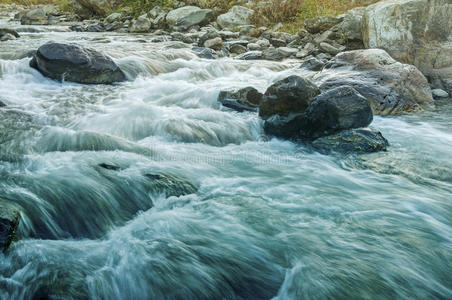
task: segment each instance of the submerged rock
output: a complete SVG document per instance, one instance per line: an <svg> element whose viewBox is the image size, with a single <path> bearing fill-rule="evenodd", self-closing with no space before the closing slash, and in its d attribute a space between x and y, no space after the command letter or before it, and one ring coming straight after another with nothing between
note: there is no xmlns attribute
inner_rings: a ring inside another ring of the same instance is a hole
<svg viewBox="0 0 452 300"><path fill-rule="evenodd" d="M1 199L0 197L0 251L5 251L9 246L14 239L16 234L17 229L21 218L20 215L20 208L16 205L7 200Z"/></svg>
<svg viewBox="0 0 452 300"><path fill-rule="evenodd" d="M184 195L192 194L197 192L197 187L191 183L187 180L176 176L160 174L154 174L148 173L144 176L149 179L150 188L151 192L161 193L165 193L166 197L174 196L178 197Z"/></svg>
<svg viewBox="0 0 452 300"><path fill-rule="evenodd" d="M125 75L111 58L91 48L85 48L76 44L67 44L50 42L40 47L30 63L30 66L40 71L43 75L56 80L63 80L81 83L100 84L108 84L125 80Z"/></svg>
<svg viewBox="0 0 452 300"><path fill-rule="evenodd" d="M277 82L270 86L266 91L259 109L259 115L261 118L266 119L274 115L287 116L291 114L303 113L308 107L312 101L320 92L319 88L310 81L301 77L293 75Z"/></svg>
<svg viewBox="0 0 452 300"><path fill-rule="evenodd" d="M315 75L312 80L319 86L322 91L326 91L339 86L348 85L354 88L369 101L374 114L383 115L399 114L405 112L419 109L428 104L433 102L431 91L427 80L415 66L400 63L391 58L384 50L376 49L369 49L367 50L358 50L343 52L337 55L325 65L322 71Z"/></svg>
<svg viewBox="0 0 452 300"><path fill-rule="evenodd" d="M366 99L355 90L348 86L343 86L321 94L315 97L304 112L290 114L285 117L278 115L273 116L267 119L264 125L264 129L267 134L273 135L279 137L297 140L298 139L312 140L324 136L333 134L343 130L368 126L372 121L373 117L371 109Z"/></svg>
<svg viewBox="0 0 452 300"><path fill-rule="evenodd" d="M324 153L334 152L345 153L366 153L382 151L386 151L389 144L380 132L369 128L360 128L358 129L353 129L347 130L331 135L319 138L312 142L312 146L317 150Z"/></svg>
<svg viewBox="0 0 452 300"><path fill-rule="evenodd" d="M255 88L251 87L247 87L234 91L222 91L219 93L218 100L223 106L233 109L240 112L246 111L250 111L257 112L259 106L262 100L263 94L259 93Z"/></svg>

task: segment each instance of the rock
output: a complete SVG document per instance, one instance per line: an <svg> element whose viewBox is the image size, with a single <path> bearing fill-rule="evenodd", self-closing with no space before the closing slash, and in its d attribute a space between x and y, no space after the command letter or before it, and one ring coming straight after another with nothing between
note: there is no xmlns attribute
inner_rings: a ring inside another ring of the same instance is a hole
<svg viewBox="0 0 452 300"><path fill-rule="evenodd" d="M329 29L335 25L341 22L342 20L343 19L339 18L328 16L323 17L312 18L305 20L304 24L305 28L309 33L314 34L323 32Z"/></svg>
<svg viewBox="0 0 452 300"><path fill-rule="evenodd" d="M427 77L431 79L437 78L444 82L443 88L452 88L447 82L452 76L452 2L448 0L406 0L402 1L390 0L384 0L367 7L362 21L364 45L368 48L380 48L385 50L395 59L404 63L413 64ZM447 91L451 93L452 89Z"/></svg>
<svg viewBox="0 0 452 300"><path fill-rule="evenodd" d="M105 22L109 23L113 23L119 21L120 21L120 20L122 16L122 14L120 13L113 13L111 14L105 18Z"/></svg>
<svg viewBox="0 0 452 300"><path fill-rule="evenodd" d="M252 111L257 112L257 108L258 108L262 100L263 94L259 93L255 88L251 87L247 87L234 91L222 91L219 93L218 100L223 106L233 109L240 112L245 111Z"/></svg>
<svg viewBox="0 0 452 300"><path fill-rule="evenodd" d="M179 197L184 195L193 194L197 192L197 187L185 179L175 176L163 174L151 174L149 173L144 176L149 180L150 188L150 192L156 193L160 193L164 192L166 197L170 197L172 196Z"/></svg>
<svg viewBox="0 0 452 300"><path fill-rule="evenodd" d="M254 10L241 6L233 6L227 13L219 15L217 18L217 24L222 28L230 28L239 26L244 25L251 25L251 17L254 13Z"/></svg>
<svg viewBox="0 0 452 300"><path fill-rule="evenodd" d="M220 35L219 32L214 29L209 28L208 30L200 35L198 41L198 46L203 47L205 42L208 40L216 38L221 36Z"/></svg>
<svg viewBox="0 0 452 300"><path fill-rule="evenodd" d="M279 47L278 50L281 55L285 57L289 57L293 56L297 54L298 50L297 48L283 47Z"/></svg>
<svg viewBox="0 0 452 300"><path fill-rule="evenodd" d="M211 18L213 14L212 10L208 9L201 9L195 6L185 6L171 11L167 14L166 19L167 23L171 26L184 31L195 25L203 25L208 23Z"/></svg>
<svg viewBox="0 0 452 300"><path fill-rule="evenodd" d="M296 53L296 57L300 59L304 58L308 56L309 56L309 51L305 50L306 49L302 49L300 50Z"/></svg>
<svg viewBox="0 0 452 300"><path fill-rule="evenodd" d="M93 18L94 11L82 5L77 1L79 0L71 0L71 9L77 17L83 20L86 19L90 19L92 16Z"/></svg>
<svg viewBox="0 0 452 300"><path fill-rule="evenodd" d="M328 91L317 96L308 107L303 116L306 120L300 130L300 136L308 138L317 138L323 136L332 134L343 130L368 126L372 122L373 118L372 110L366 98L359 94L356 90L349 86L343 86Z"/></svg>
<svg viewBox="0 0 452 300"><path fill-rule="evenodd" d="M335 152L346 154L351 153L368 153L382 151L386 151L389 144L380 132L369 128L361 128L357 129L353 129L347 130L331 135L319 138L312 142L312 146L317 150L324 153Z"/></svg>
<svg viewBox="0 0 452 300"><path fill-rule="evenodd" d="M24 25L48 25L48 17L44 10L42 9L33 9L22 16L21 20L21 24Z"/></svg>
<svg viewBox="0 0 452 300"><path fill-rule="evenodd" d="M249 43L246 48L249 51L253 51L260 50L261 48L259 44L255 43Z"/></svg>
<svg viewBox="0 0 452 300"><path fill-rule="evenodd" d="M306 110L316 96L320 94L320 90L311 81L294 75L276 82L267 89L265 93L259 109L259 116L264 119L266 119L274 115L287 116L291 114L302 113Z"/></svg>
<svg viewBox="0 0 452 300"><path fill-rule="evenodd" d="M207 48L213 49L216 50L221 50L223 46L222 39L220 37L216 37L218 38L211 39L204 42L204 46Z"/></svg>
<svg viewBox="0 0 452 300"><path fill-rule="evenodd" d="M145 16L147 15L143 15L132 21L129 27L128 31L132 33L145 33L150 31L151 25L151 21Z"/></svg>
<svg viewBox="0 0 452 300"><path fill-rule="evenodd" d="M8 248L11 243L15 238L17 229L19 225L21 219L20 212L20 207L7 200L0 199L0 251L4 251Z"/></svg>
<svg viewBox="0 0 452 300"><path fill-rule="evenodd" d="M67 44L50 42L41 46L29 65L40 71L43 75L56 80L64 80L82 83L103 84L108 84L125 80L125 75L111 58L91 48L85 48L76 44Z"/></svg>
<svg viewBox="0 0 452 300"><path fill-rule="evenodd" d="M263 54L262 51L248 51L248 52L241 54L235 57L235 59L244 60L259 60L263 58Z"/></svg>
<svg viewBox="0 0 452 300"><path fill-rule="evenodd" d="M101 16L106 16L108 12L112 11L113 9L119 5L121 1L117 0L75 0L76 3L92 12Z"/></svg>
<svg viewBox="0 0 452 300"><path fill-rule="evenodd" d="M231 44L228 49L231 53L238 54L242 54L246 52L247 52L247 47L244 46L240 44Z"/></svg>
<svg viewBox="0 0 452 300"><path fill-rule="evenodd" d="M270 38L270 44L274 46L275 47L282 47L286 45L286 41L285 41L281 39L274 38Z"/></svg>
<svg viewBox="0 0 452 300"><path fill-rule="evenodd" d="M123 24L124 25L121 21L114 21L116 22L106 24L104 28L107 31L112 31L117 30L123 28Z"/></svg>
<svg viewBox="0 0 452 300"><path fill-rule="evenodd" d="M80 25L73 25L68 28L72 31L79 32L83 32L84 30L82 26Z"/></svg>
<svg viewBox="0 0 452 300"><path fill-rule="evenodd" d="M433 98L437 99L440 98L448 98L449 96L449 94L445 91L441 89L433 89L432 92Z"/></svg>
<svg viewBox="0 0 452 300"><path fill-rule="evenodd" d="M0 102L0 107L6 107L7 105L1 101Z"/></svg>
<svg viewBox="0 0 452 300"><path fill-rule="evenodd" d="M333 46L325 42L321 42L319 45L320 49L324 51L329 54L334 55L336 55L346 49L340 49Z"/></svg>
<svg viewBox="0 0 452 300"><path fill-rule="evenodd" d="M360 95L357 91L350 87L344 86L322 94L314 98L306 110L298 110L284 116L280 114L275 114L265 120L264 129L267 134L283 138L298 140L312 140L320 137L330 135L348 129L363 127L369 125L373 117L370 107L365 98Z"/></svg>
<svg viewBox="0 0 452 300"><path fill-rule="evenodd" d="M352 50L363 49L364 45L362 35L362 21L365 11L365 7L357 7L357 8L350 10L345 14L342 22L338 24L330 29L342 40L342 44L346 47L347 50Z"/></svg>
<svg viewBox="0 0 452 300"><path fill-rule="evenodd" d="M193 47L192 50L198 57L208 59L216 59L217 57L214 50L207 48L197 47Z"/></svg>
<svg viewBox="0 0 452 300"><path fill-rule="evenodd" d="M274 61L280 61L285 58L287 58L286 53L283 52L278 49L280 48L272 48L274 47L266 49L262 52L263 56L264 59Z"/></svg>
<svg viewBox="0 0 452 300"><path fill-rule="evenodd" d="M0 36L0 41L3 41L14 40L17 38L13 35L8 33L5 34Z"/></svg>
<svg viewBox="0 0 452 300"><path fill-rule="evenodd" d="M17 34L17 31L11 29L5 28L0 28L0 38L1 38L6 35L10 35L14 37L15 38L13 39L21 37L20 36L18 32Z"/></svg>
<svg viewBox="0 0 452 300"><path fill-rule="evenodd" d="M316 58L310 58L302 63L300 67L300 68L312 71L321 71L325 64L321 61Z"/></svg>
<svg viewBox="0 0 452 300"><path fill-rule="evenodd" d="M433 101L431 91L427 80L417 68L411 65L403 64L396 61L387 54L384 50L376 49L370 49L366 50L358 50L343 52L337 55L330 61L325 66L322 71L316 74L312 79L320 88L323 92L339 86L348 85L354 88L369 101L374 114L383 115L397 114L413 110L417 110Z"/></svg>
<svg viewBox="0 0 452 300"><path fill-rule="evenodd" d="M104 29L101 24L91 24L93 25L88 25L85 29L84 31L89 32L103 32L104 30Z"/></svg>

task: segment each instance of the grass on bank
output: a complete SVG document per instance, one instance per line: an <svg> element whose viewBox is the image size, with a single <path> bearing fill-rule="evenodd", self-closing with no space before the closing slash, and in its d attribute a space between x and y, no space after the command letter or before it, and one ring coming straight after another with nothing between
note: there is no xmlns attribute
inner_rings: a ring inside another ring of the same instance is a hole
<svg viewBox="0 0 452 300"><path fill-rule="evenodd" d="M256 1L256 5L252 7L255 11L252 22L257 26L264 26L271 27L281 22L283 26L280 30L292 33L296 32L303 27L304 20L310 18L329 15L333 16L341 14L352 8L360 6L366 6L379 0L271 0L267 1ZM123 0L118 9L124 9L131 14L136 16L146 12L156 6L171 8L175 7L176 0ZM241 0L184 0L185 5L195 5L200 7L213 9L216 15L226 12L230 7L240 4ZM70 9L70 0L0 0L0 3L14 3L24 5L47 4L57 4L61 10L66 10Z"/></svg>

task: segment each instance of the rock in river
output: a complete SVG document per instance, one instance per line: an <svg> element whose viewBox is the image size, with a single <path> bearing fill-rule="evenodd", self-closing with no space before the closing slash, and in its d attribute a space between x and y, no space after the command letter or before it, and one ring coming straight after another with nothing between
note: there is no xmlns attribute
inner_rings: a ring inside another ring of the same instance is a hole
<svg viewBox="0 0 452 300"><path fill-rule="evenodd" d="M262 100L263 95L256 90L255 88L251 87L247 87L234 91L222 91L219 93L218 100L223 106L233 109L240 112L247 111L252 111L257 112L259 106Z"/></svg>
<svg viewBox="0 0 452 300"><path fill-rule="evenodd" d="M56 80L63 80L81 83L98 84L108 84L125 80L125 75L111 58L91 48L85 48L76 44L67 44L50 42L39 47L36 54L30 62L30 66L40 71L43 75Z"/></svg>
<svg viewBox="0 0 452 300"><path fill-rule="evenodd" d="M0 199L0 251L6 250L15 237L16 231L20 221L20 208L16 205L7 200Z"/></svg>
<svg viewBox="0 0 452 300"><path fill-rule="evenodd" d="M301 77L293 75L286 78L275 83L266 90L261 104L259 110L259 116L264 119L266 119L273 115L287 116L290 114L303 113L311 103L312 101L320 92L317 86L310 81Z"/></svg>
<svg viewBox="0 0 452 300"><path fill-rule="evenodd" d="M377 49L369 49L365 50L358 50L339 53L330 61L325 66L322 71L315 75L312 80L319 86L322 91L326 91L339 86L348 85L354 88L369 101L374 114L383 115L399 114L405 112L419 109L428 104L433 102L431 90L427 80L424 76L415 66L401 63L396 61L383 50Z"/></svg>

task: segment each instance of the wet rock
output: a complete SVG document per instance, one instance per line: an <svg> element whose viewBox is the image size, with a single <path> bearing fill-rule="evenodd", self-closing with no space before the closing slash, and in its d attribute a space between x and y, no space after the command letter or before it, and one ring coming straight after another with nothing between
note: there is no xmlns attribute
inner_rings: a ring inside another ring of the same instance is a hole
<svg viewBox="0 0 452 300"><path fill-rule="evenodd" d="M312 80L324 91L337 87L345 85L351 86L367 99L372 108L374 114L384 115L397 114L408 111L417 110L426 105L433 102L431 91L427 80L417 68L411 65L403 64L396 61L387 54L384 50L376 49L370 49L366 50L358 50L343 52L339 54L327 63L321 72L315 75Z"/></svg>
<svg viewBox="0 0 452 300"><path fill-rule="evenodd" d="M103 84L108 84L125 80L125 75L111 58L91 48L85 48L76 44L67 44L50 42L41 46L30 63L30 66L34 67L44 75L56 80L64 80L82 83Z"/></svg>
<svg viewBox="0 0 452 300"><path fill-rule="evenodd" d="M0 107L6 107L7 105L1 101L0 102Z"/></svg>
<svg viewBox="0 0 452 300"><path fill-rule="evenodd" d="M207 48L197 47L193 47L192 50L198 57L208 59L216 59L217 57L217 56L214 50Z"/></svg>
<svg viewBox="0 0 452 300"><path fill-rule="evenodd" d="M217 38L211 39L204 42L204 46L207 48L213 49L216 50L221 50L223 46L222 38L218 37Z"/></svg>
<svg viewBox="0 0 452 300"><path fill-rule="evenodd" d="M274 47L266 49L262 52L263 56L264 59L267 60L276 61L280 61L287 57L284 53L279 50L279 48L272 48Z"/></svg>
<svg viewBox="0 0 452 300"><path fill-rule="evenodd" d="M17 38L14 35L7 33L1 36L0 37L0 41L1 41L15 40Z"/></svg>
<svg viewBox="0 0 452 300"><path fill-rule="evenodd" d="M449 94L445 91L441 89L433 89L432 92L433 98L437 99L442 98L448 98L449 96Z"/></svg>
<svg viewBox="0 0 452 300"><path fill-rule="evenodd" d="M335 25L341 22L342 20L343 19L339 18L328 16L323 17L312 18L305 20L304 25L306 30L310 33L314 34L323 32L329 29Z"/></svg>
<svg viewBox="0 0 452 300"><path fill-rule="evenodd" d="M132 33L144 33L149 32L149 31L151 27L151 21L145 16L147 15L143 15L139 17L131 22L129 27L128 31Z"/></svg>
<svg viewBox="0 0 452 300"><path fill-rule="evenodd" d="M20 207L9 201L5 199L0 199L0 251L5 251L9 246L16 236L16 232L21 219L20 212Z"/></svg>
<svg viewBox="0 0 452 300"><path fill-rule="evenodd" d="M119 21L114 21L116 22L106 24L104 28L107 31L112 31L120 29L123 27L123 23Z"/></svg>
<svg viewBox="0 0 452 300"><path fill-rule="evenodd" d="M321 71L325 64L323 62L316 58L310 58L302 63L300 67L300 68L312 71Z"/></svg>
<svg viewBox="0 0 452 300"><path fill-rule="evenodd" d="M393 58L401 62L415 65L427 77L437 77L444 81L452 78L452 4L450 0L407 0L403 1L385 0L376 3L367 7L363 19L363 40L366 48L378 48L386 50Z"/></svg>
<svg viewBox="0 0 452 300"><path fill-rule="evenodd" d="M103 26L99 24L91 24L93 25L88 25L85 29L84 31L89 32L103 32L104 30Z"/></svg>
<svg viewBox="0 0 452 300"><path fill-rule="evenodd" d="M302 113L306 110L316 96L320 94L319 88L309 80L293 75L276 82L267 89L265 93L259 109L259 115L261 118L266 119L274 115L287 116L291 114Z"/></svg>
<svg viewBox="0 0 452 300"><path fill-rule="evenodd" d="M367 100L351 87L345 86L321 94L314 98L305 111L300 109L284 116L280 114L275 114L265 120L264 129L267 134L288 139L293 139L312 140L324 136L330 135L344 130L368 126L371 122L373 118L372 112Z"/></svg>
<svg viewBox="0 0 452 300"><path fill-rule="evenodd" d="M337 152L346 154L351 153L368 153L382 151L386 151L389 144L380 132L369 128L361 128L357 129L353 129L347 130L331 135L319 138L312 142L312 146L317 150L323 153Z"/></svg>
<svg viewBox="0 0 452 300"><path fill-rule="evenodd" d="M201 9L195 6L186 6L173 10L168 13L166 17L166 21L170 26L184 31L191 27L195 25L203 25L208 23L212 17L213 13L211 9Z"/></svg>
<svg viewBox="0 0 452 300"><path fill-rule="evenodd" d="M222 91L219 93L218 100L223 106L233 109L240 112L245 111L252 111L256 112L262 100L263 94L258 92L255 88L251 87L247 87L234 91Z"/></svg>
<svg viewBox="0 0 452 300"><path fill-rule="evenodd" d="M100 163L99 166L105 169L110 170L116 171L121 169L120 167L114 164L110 163Z"/></svg>
<svg viewBox="0 0 452 300"><path fill-rule="evenodd" d="M48 17L46 13L43 9L33 9L22 16L21 20L21 24L24 25L48 25Z"/></svg>
<svg viewBox="0 0 452 300"><path fill-rule="evenodd" d="M166 197L174 196L177 197L185 195L192 194L197 192L197 187L191 183L187 180L176 176L160 174L154 174L148 173L144 176L149 180L150 188L151 192L158 193L165 193Z"/></svg>
<svg viewBox="0 0 452 300"><path fill-rule="evenodd" d="M73 25L68 28L72 31L79 32L83 32L84 30L84 28L80 25Z"/></svg>
<svg viewBox="0 0 452 300"><path fill-rule="evenodd" d="M259 60L263 58L263 54L262 51L248 51L248 52L241 54L235 57L236 59L243 60Z"/></svg>
<svg viewBox="0 0 452 300"><path fill-rule="evenodd" d="M241 6L233 6L227 13L219 15L217 18L217 24L222 28L230 28L245 25L251 25L251 16L254 14L254 10Z"/></svg>

